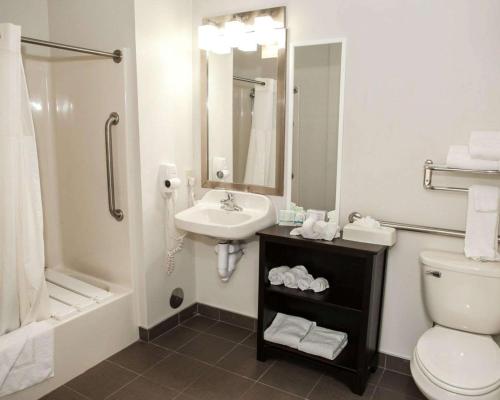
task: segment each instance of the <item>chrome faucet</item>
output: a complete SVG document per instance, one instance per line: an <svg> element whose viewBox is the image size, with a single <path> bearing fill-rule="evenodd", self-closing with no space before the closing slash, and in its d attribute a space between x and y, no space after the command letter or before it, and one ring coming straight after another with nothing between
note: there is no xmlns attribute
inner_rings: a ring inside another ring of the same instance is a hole
<svg viewBox="0 0 500 400"><path fill-rule="evenodd" d="M221 209L228 211L242 211L242 207L241 207L237 205L236 204L234 200L234 194L229 192L226 192L227 198L220 201L221 205Z"/></svg>

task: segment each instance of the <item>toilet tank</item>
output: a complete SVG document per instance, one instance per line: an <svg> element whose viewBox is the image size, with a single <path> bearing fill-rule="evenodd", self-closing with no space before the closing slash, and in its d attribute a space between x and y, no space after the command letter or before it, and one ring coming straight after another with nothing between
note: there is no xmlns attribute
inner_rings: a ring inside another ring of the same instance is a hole
<svg viewBox="0 0 500 400"><path fill-rule="evenodd" d="M480 262L469 259L460 253L427 250L420 253L420 259L422 266L423 292L425 305L430 318L436 323L440 325L469 332L494 335L500 333L500 262Z"/></svg>

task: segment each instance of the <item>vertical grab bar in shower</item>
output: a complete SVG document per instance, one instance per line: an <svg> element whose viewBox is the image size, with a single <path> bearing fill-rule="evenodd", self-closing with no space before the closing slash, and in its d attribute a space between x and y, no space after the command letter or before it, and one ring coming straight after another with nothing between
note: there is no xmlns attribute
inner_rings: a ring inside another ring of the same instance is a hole
<svg viewBox="0 0 500 400"><path fill-rule="evenodd" d="M114 180L113 155L112 137L112 133L111 126L119 124L119 116L117 112L112 112L106 121L105 126L105 138L106 158L107 178L108 200L109 211L112 216L118 221L122 221L124 217L124 213L121 209L117 209L115 203Z"/></svg>

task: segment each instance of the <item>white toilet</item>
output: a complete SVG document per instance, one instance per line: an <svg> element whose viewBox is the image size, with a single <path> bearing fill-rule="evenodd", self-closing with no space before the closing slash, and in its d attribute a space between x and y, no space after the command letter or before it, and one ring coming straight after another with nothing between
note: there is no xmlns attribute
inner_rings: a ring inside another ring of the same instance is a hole
<svg viewBox="0 0 500 400"><path fill-rule="evenodd" d="M466 258L463 254L440 251L423 251L420 255L422 266L424 299L428 314L435 323L434 327L425 332L419 339L411 361L411 371L416 384L426 397L431 400L500 400L500 348L491 335L500 334L500 262L477 262Z"/></svg>

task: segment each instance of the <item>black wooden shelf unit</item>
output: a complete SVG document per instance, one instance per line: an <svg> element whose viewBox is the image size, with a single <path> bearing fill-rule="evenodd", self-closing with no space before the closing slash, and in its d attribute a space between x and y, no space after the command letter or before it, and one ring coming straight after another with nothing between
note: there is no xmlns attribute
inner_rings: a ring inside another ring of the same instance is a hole
<svg viewBox="0 0 500 400"><path fill-rule="evenodd" d="M330 242L309 240L289 235L291 227L276 226L257 232L260 238L258 332L257 358L263 362L269 355L281 357L295 358L307 364L327 370L349 384L353 392L360 395L364 392L370 373L376 370L378 363L378 350L383 292L387 253L387 247L338 239ZM348 344L336 359L332 361L264 340L264 331L272 322L278 312L305 318L316 322L318 326L348 333ZM304 265L314 277L324 277L330 282L330 288L320 293L270 285L268 275L269 269L281 265Z"/></svg>

